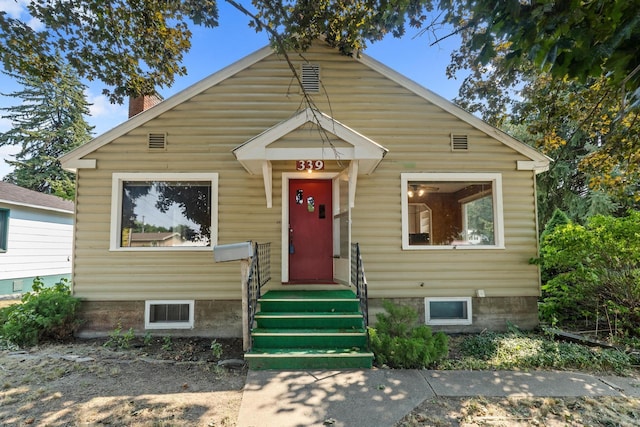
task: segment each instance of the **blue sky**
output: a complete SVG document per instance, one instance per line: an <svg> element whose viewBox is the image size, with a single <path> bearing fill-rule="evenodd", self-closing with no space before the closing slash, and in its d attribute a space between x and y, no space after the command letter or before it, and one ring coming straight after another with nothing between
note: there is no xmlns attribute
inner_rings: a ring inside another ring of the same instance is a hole
<svg viewBox="0 0 640 427"><path fill-rule="evenodd" d="M220 25L213 29L199 27L193 28L192 49L185 55L184 63L188 71L188 75L176 78L174 85L169 88L160 88L159 92L165 99L188 87L220 69L265 46L269 42L265 32L256 33L253 29L248 27L248 18L225 2L219 0L220 16ZM462 77L455 80L448 80L445 71L450 59L450 52L458 46L459 38L451 37L435 46L429 46L433 39L427 35L417 36L418 30L410 28L402 39L396 39L391 36L380 42L370 44L365 53L392 68L447 99L453 99L457 94ZM103 86L100 82L94 82L87 87L87 99L92 104L87 121L95 127L94 136L101 134L127 120L127 105L112 105L101 93ZM16 104L20 100L4 95L20 89L11 79L4 75L0 75L0 108ZM24 19L27 0L0 0L0 10L6 11L10 16ZM0 178L6 175L10 170L3 160L18 151L15 147L0 147ZM0 119L0 133L11 129L11 123L5 119ZM32 22L32 26L38 29L39 22Z"/></svg>

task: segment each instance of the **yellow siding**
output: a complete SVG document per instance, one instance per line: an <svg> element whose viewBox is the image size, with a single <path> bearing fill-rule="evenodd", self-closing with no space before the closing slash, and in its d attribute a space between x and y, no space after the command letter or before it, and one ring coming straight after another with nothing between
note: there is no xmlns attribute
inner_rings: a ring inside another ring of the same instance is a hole
<svg viewBox="0 0 640 427"><path fill-rule="evenodd" d="M373 175L358 177L351 241L360 243L370 288L370 297L473 296L476 289L483 289L487 296L534 296L538 294L538 270L527 261L536 254L534 172L516 170L516 162L526 157L358 62L321 46L304 55L309 61L320 63L324 93L314 96L317 108L390 150ZM112 172L215 172L219 174L218 244L249 240L272 243L272 287L280 283L281 235L281 173L295 171L294 162L273 162L273 208L267 210L262 176L250 176L235 159L230 150L295 114L304 105L285 61L274 54L84 157L97 160L97 168L78 170L77 213L74 288L78 297L94 300L187 299L240 299L239 262L215 264L211 251L129 252L109 251ZM502 173L506 250L459 250L402 251L401 246L401 201L400 174L406 172L497 172ZM308 146L319 145L320 135L306 127L288 135L273 146L288 147L300 141L308 141ZM147 132L167 132L167 152L149 153L146 146ZM469 152L451 153L450 133L469 135ZM336 162L327 162L327 170L337 170Z"/></svg>

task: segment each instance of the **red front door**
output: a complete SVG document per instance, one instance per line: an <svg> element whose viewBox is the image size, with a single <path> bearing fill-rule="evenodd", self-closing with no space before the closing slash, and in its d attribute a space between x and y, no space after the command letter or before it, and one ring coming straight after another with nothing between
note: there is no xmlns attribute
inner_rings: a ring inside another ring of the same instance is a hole
<svg viewBox="0 0 640 427"><path fill-rule="evenodd" d="M333 283L333 238L332 215L332 180L308 179L310 180L289 180L289 283Z"/></svg>

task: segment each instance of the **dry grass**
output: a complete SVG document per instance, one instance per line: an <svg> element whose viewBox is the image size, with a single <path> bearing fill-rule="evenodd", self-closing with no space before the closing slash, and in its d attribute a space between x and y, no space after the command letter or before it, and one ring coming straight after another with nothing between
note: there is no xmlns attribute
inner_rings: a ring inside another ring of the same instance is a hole
<svg viewBox="0 0 640 427"><path fill-rule="evenodd" d="M557 398L542 397L536 398L515 398L481 397L467 398L434 398L426 401L404 418L396 427L421 427L432 426L436 427L453 426L467 427L478 426L500 426L509 427L546 426L552 427L559 426L617 426L626 427L637 426L640 418L640 400L626 397L605 397Z"/></svg>

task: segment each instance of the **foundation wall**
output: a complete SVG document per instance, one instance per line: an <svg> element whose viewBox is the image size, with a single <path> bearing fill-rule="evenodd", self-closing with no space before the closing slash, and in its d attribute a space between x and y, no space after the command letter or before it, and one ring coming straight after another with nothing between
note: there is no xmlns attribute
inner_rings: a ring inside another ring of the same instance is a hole
<svg viewBox="0 0 640 427"><path fill-rule="evenodd" d="M227 338L242 337L242 314L240 301L218 300L195 300L195 316L193 329L161 329L145 330L144 314L145 310L145 301L83 301L80 308L79 317L83 322L77 335L85 338L106 336L118 327L125 331L132 327L136 335L144 335L148 331L155 335L192 336L219 338Z"/></svg>
<svg viewBox="0 0 640 427"><path fill-rule="evenodd" d="M506 331L510 323L523 330L531 330L538 326L537 297L491 297L479 298L472 298L472 325L460 325L432 326L432 330L450 333L477 333L486 330L499 332ZM119 326L126 331L131 327L138 336L147 332L144 327L144 301L112 301L102 302L88 301L82 303L79 315L83 323L78 333L79 337L89 337L106 336ZM242 317L241 302L233 300L209 300L195 302L195 324L193 329L151 330L152 334L182 336L193 336L226 338L242 336ZM418 313L420 325L425 323L425 305L424 298L389 298L393 303L412 306ZM384 312L382 304L383 299L370 299L369 304L370 325L374 327L377 314Z"/></svg>
<svg viewBox="0 0 640 427"><path fill-rule="evenodd" d="M449 333L477 333L485 330L497 332L505 332L510 324L524 330L530 330L536 328L539 323L538 316L537 297L486 297L482 298L474 297L472 301L472 325L431 325L433 331L441 331ZM425 298L387 298L396 304L412 306L418 313L420 324L425 324ZM369 299L369 322L371 326L375 325L377 314L384 312L382 303L384 299Z"/></svg>

